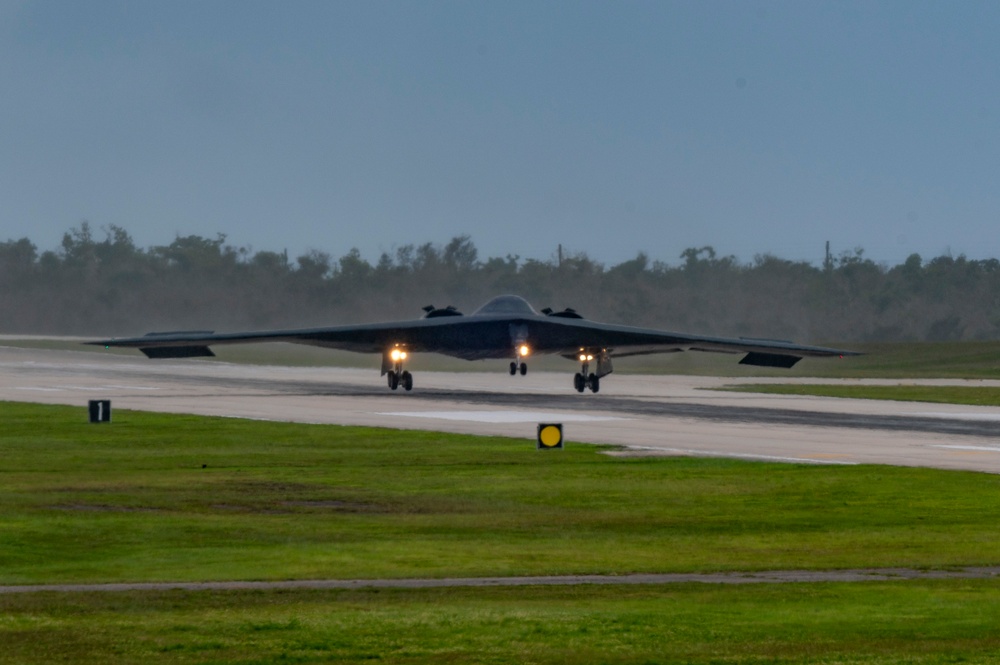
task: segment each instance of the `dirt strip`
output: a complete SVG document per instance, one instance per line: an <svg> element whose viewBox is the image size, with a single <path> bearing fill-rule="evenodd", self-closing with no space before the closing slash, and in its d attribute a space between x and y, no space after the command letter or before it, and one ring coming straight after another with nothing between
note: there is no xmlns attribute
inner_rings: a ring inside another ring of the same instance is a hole
<svg viewBox="0 0 1000 665"><path fill-rule="evenodd" d="M305 589L309 590L378 588L411 589L458 587L542 586L595 584L616 585L697 583L716 584L852 582L934 579L987 579L1000 576L1000 566L989 567L972 567L944 570L923 570L903 568L886 568L822 571L790 570L721 573L548 576L516 577L324 580L247 581L69 584L15 585L0 586L0 594L48 592L72 593L77 592L112 592L181 590L200 591Z"/></svg>

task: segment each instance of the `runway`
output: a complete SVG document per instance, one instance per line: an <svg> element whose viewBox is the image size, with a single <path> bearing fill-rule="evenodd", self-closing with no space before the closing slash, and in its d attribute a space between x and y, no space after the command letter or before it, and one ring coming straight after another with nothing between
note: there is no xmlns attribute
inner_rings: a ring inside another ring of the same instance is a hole
<svg viewBox="0 0 1000 665"><path fill-rule="evenodd" d="M509 377L503 363L481 363L482 372L418 372L413 392L388 391L373 357L371 370L243 365L200 360L152 360L100 351L55 351L0 346L0 400L80 405L83 420L88 399L110 399L114 410L129 409L314 423L377 426L523 438L532 446L538 422L562 422L567 443L607 443L628 447L616 454L694 455L817 464L891 464L1000 473L1000 408L722 392L711 389L734 384L767 380L680 376L609 375L602 382L600 394L578 394L571 387L572 364L563 372L529 372L527 376Z"/></svg>

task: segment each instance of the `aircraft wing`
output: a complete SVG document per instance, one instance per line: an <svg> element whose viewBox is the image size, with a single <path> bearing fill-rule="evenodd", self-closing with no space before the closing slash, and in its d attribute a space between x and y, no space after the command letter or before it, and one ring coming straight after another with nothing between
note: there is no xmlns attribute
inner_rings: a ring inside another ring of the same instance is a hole
<svg viewBox="0 0 1000 665"><path fill-rule="evenodd" d="M596 352L606 350L610 356L619 357L685 351L697 351L738 354L747 353L740 363L767 366L790 367L803 357L838 357L858 354L854 352L825 347L796 344L788 341L751 338L733 338L706 336L569 319L556 322L544 335L553 346L549 351L574 359L581 350ZM533 348L540 352L537 342Z"/></svg>
<svg viewBox="0 0 1000 665"><path fill-rule="evenodd" d="M208 356L214 355L209 347L214 345L271 342L286 342L365 353L382 353L394 346L404 346L412 351L441 351L453 347L455 334L450 321L439 319L421 319L410 321L317 328L228 333L215 333L211 331L183 331L150 333L141 337L117 338L86 343L108 347L137 348L150 358L174 358Z"/></svg>
<svg viewBox="0 0 1000 665"><path fill-rule="evenodd" d="M557 314L548 309L536 312L522 297L508 295L495 297L467 317L454 308L436 309L432 306L425 307L426 317L414 320L305 329L228 333L182 331L90 342L99 346L136 348L150 358L184 358L214 355L211 345L268 342L286 342L381 355L381 371L391 390L413 388L413 375L403 367L410 353L435 352L469 360L493 358L510 360L509 374L527 374L526 356L553 353L580 362L580 370L573 377L573 387L579 392L598 392L601 378L613 372L613 357L682 351L686 350L744 354L740 364L790 368L802 358L858 355L847 351L775 340L705 336L588 321L569 308Z"/></svg>
<svg viewBox="0 0 1000 665"><path fill-rule="evenodd" d="M219 334L205 331L183 331L89 342L94 345L137 348L150 358L171 358L211 356L212 345L269 342L286 342L369 353L384 353L397 346L411 352L435 352L466 359L511 358L514 345L527 344L533 354L557 354L574 359L580 351L604 352L614 357L683 351L698 351L747 354L741 363L783 367L790 367L803 357L823 357L857 355L853 352L776 340L703 336L540 315L515 317L453 317L320 328Z"/></svg>

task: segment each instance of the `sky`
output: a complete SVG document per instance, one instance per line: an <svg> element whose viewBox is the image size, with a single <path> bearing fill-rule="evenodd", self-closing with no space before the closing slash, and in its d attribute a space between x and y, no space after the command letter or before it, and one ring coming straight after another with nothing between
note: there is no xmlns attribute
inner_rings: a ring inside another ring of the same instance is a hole
<svg viewBox="0 0 1000 665"><path fill-rule="evenodd" d="M405 244L445 244L455 236L470 235L482 259L509 255L549 261L560 246L611 266L644 254L673 266L685 248L706 246L748 262L761 253L820 264L828 240L834 255L863 247L865 257L894 266L913 254L1000 258L1000 3L993 1L626 1L237 1L0 0L0 241L28 237L42 250L57 249L64 233L86 221L96 230L123 226L140 247L169 244L176 236L225 234L228 243L257 251L328 252L336 259L356 247L371 262Z"/></svg>

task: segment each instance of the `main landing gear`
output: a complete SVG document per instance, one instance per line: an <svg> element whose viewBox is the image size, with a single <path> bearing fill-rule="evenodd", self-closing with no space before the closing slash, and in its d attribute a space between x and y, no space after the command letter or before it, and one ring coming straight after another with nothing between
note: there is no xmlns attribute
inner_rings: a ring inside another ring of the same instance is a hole
<svg viewBox="0 0 1000 665"><path fill-rule="evenodd" d="M526 375L527 371L527 367L526 363L522 362L519 363L515 361L511 361L509 368L510 375L514 376L519 372L522 376Z"/></svg>
<svg viewBox="0 0 1000 665"><path fill-rule="evenodd" d="M408 354L400 349L393 349L389 355L391 362L391 368L386 371L387 384L390 389L396 391L401 385L405 391L411 391L413 387L413 379L411 373L403 370L403 362Z"/></svg>
<svg viewBox="0 0 1000 665"><path fill-rule="evenodd" d="M388 386L391 390L397 390L401 385L405 391L410 391L413 387L413 381L411 373L407 371L399 371L391 370L386 374Z"/></svg>
<svg viewBox="0 0 1000 665"><path fill-rule="evenodd" d="M574 387L578 392L583 393L588 386L593 393L598 393L600 386L600 378L594 373L589 372L589 363L594 357L588 354L580 354L581 371L574 375Z"/></svg>

